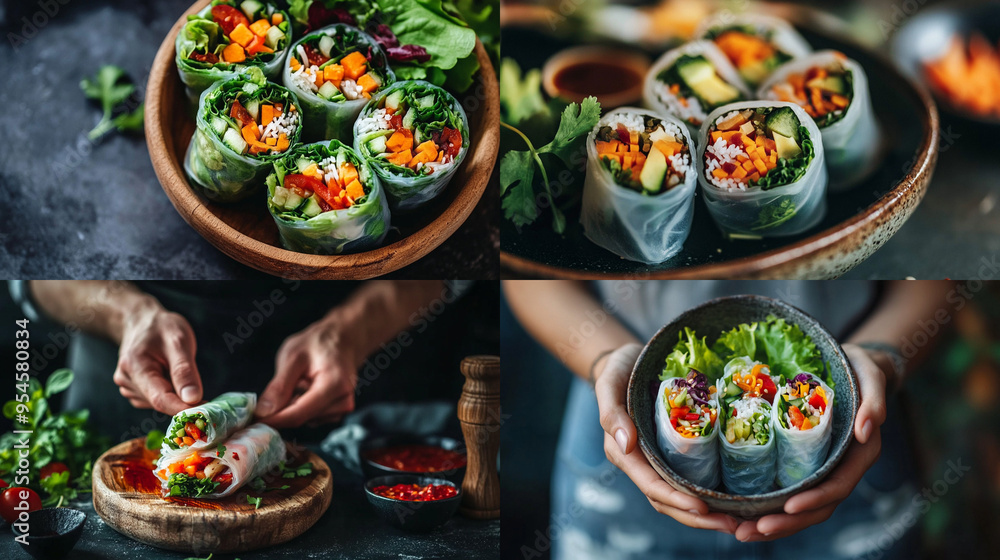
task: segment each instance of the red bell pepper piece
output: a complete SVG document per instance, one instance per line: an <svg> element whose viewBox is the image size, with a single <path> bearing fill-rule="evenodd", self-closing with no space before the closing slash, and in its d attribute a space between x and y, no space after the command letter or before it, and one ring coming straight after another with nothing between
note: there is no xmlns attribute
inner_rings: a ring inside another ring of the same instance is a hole
<svg viewBox="0 0 1000 560"><path fill-rule="evenodd" d="M248 27L250 26L250 22L243 12L231 6L221 4L212 7L211 12L213 20L222 28L227 38L233 30L241 23Z"/></svg>

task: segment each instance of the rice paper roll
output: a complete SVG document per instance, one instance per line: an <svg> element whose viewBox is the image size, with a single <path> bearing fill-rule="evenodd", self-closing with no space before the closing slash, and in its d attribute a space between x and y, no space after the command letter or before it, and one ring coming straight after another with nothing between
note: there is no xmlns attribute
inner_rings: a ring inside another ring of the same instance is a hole
<svg viewBox="0 0 1000 560"><path fill-rule="evenodd" d="M716 387L709 384L706 376L692 369L686 377L676 377L663 380L658 389L655 408L655 421L657 429L657 443L670 467L680 475L695 484L710 489L717 487L720 481L718 439L718 404Z"/></svg>
<svg viewBox="0 0 1000 560"><path fill-rule="evenodd" d="M372 37L357 28L342 24L334 24L306 35L292 46L283 69L282 78L285 86L297 95L304 115L303 138L306 143L334 139L350 142L354 123L366 103L374 94L395 81L395 76L390 68L384 51Z"/></svg>
<svg viewBox="0 0 1000 560"><path fill-rule="evenodd" d="M709 211L724 233L733 238L752 238L786 236L801 233L818 224L825 214L828 176L825 164L823 140L815 122L797 104L777 101L752 101L727 105L715 110L704 123L700 132L698 157L699 181Z"/></svg>
<svg viewBox="0 0 1000 560"><path fill-rule="evenodd" d="M822 135L825 158L830 177L830 191L844 191L857 184L873 171L880 155L881 132L873 111L866 74L860 64L837 51L826 50L792 61L779 68L761 87L758 93L759 98L792 102L801 106L815 121Z"/></svg>
<svg viewBox="0 0 1000 560"><path fill-rule="evenodd" d="M298 146L273 164L273 172L266 179L268 194L268 208L277 226L284 247L293 251L316 254L338 254L362 251L377 247L383 240L390 226L390 217L387 200L380 181L371 168L354 150L337 140Z"/></svg>
<svg viewBox="0 0 1000 560"><path fill-rule="evenodd" d="M211 200L221 202L231 202L240 200L262 189L273 162L299 143L301 118L297 100L290 91L276 84L264 81L262 75L257 71L226 81L220 81L202 94L196 121L196 129L185 158L185 169L196 190Z"/></svg>
<svg viewBox="0 0 1000 560"><path fill-rule="evenodd" d="M737 495L757 494L767 492L773 488L776 468L776 447L773 435L772 407L777 391L775 380L771 375L768 366L746 357L739 357L731 360L725 365L723 377L718 380L717 385L720 404L720 454L722 466L722 478L728 492Z"/></svg>
<svg viewBox="0 0 1000 560"><path fill-rule="evenodd" d="M712 111L718 107L750 98L751 93L735 69L723 53L711 41L692 41L665 53L653 64L645 77L643 87L644 104L658 114L675 116L687 125L692 136L696 136L701 125Z"/></svg>
<svg viewBox="0 0 1000 560"><path fill-rule="evenodd" d="M677 118L653 113L642 109L626 107L607 113L589 134L587 140L588 159L580 221L588 238L596 244L626 259L652 264L666 261L680 251L689 233L692 220L697 173L693 165L694 143L686 126Z"/></svg>
<svg viewBox="0 0 1000 560"><path fill-rule="evenodd" d="M696 33L696 37L711 41L723 52L739 73L741 77L751 88L755 88L765 80L781 65L792 59L808 55L812 50L809 44L788 22L776 17L759 14L744 14L735 16L731 13L720 12L704 21Z"/></svg>
<svg viewBox="0 0 1000 560"><path fill-rule="evenodd" d="M176 454L162 455L154 468L154 473L161 481L164 494L170 496L214 499L230 495L245 484L256 478L265 474L286 459L286 449L279 432L264 424L256 423L232 435L230 439L215 447Z"/></svg>
<svg viewBox="0 0 1000 560"><path fill-rule="evenodd" d="M825 462L830 445L832 434L834 391L821 379L814 374L801 373L779 388L777 403L772 410L777 452L777 483L779 487L788 487L806 478L818 470Z"/></svg>
<svg viewBox="0 0 1000 560"><path fill-rule="evenodd" d="M247 392L227 392L204 404L183 410L172 417L165 434L161 451L166 454L186 450L196 450L213 447L247 425L253 416L257 400L256 394Z"/></svg>
<svg viewBox="0 0 1000 560"><path fill-rule="evenodd" d="M384 184L391 211L411 211L427 203L442 192L469 151L469 126L465 112L457 100L443 89L424 80L396 82L372 98L362 111L354 126L354 148L369 162Z"/></svg>
<svg viewBox="0 0 1000 560"><path fill-rule="evenodd" d="M181 80L185 85L190 104L195 108L202 93L217 81L231 78L253 67L260 68L268 79L274 80L278 78L287 47L292 43L291 23L287 12L278 8L275 3L255 1L238 3L234 0L217 0L196 14L191 16L178 33L175 42L175 61Z"/></svg>

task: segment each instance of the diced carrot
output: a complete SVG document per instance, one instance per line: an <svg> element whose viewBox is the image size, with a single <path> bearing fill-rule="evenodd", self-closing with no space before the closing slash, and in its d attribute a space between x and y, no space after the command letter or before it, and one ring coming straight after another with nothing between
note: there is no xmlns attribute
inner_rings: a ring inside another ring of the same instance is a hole
<svg viewBox="0 0 1000 560"><path fill-rule="evenodd" d="M727 177L727 173L720 168L717 168L712 171L712 175L717 178L721 179Z"/></svg>
<svg viewBox="0 0 1000 560"><path fill-rule="evenodd" d="M647 158L645 154L640 152L635 155L635 160L633 164L633 170L637 173L641 170L645 163Z"/></svg>
<svg viewBox="0 0 1000 560"><path fill-rule="evenodd" d="M765 175L767 173L768 169L761 159L752 160L756 169L761 175Z"/></svg>
<svg viewBox="0 0 1000 560"><path fill-rule="evenodd" d="M274 53L273 49L270 48L265 45L264 40L260 37L255 37L246 47L246 51L248 55L254 55L260 53Z"/></svg>
<svg viewBox="0 0 1000 560"><path fill-rule="evenodd" d="M324 78L327 81L334 81L336 85L344 78L344 67L338 64L332 64L323 68Z"/></svg>
<svg viewBox="0 0 1000 560"><path fill-rule="evenodd" d="M626 169L631 169L634 163L634 159L635 157L633 153L630 152L623 155L622 168L628 170Z"/></svg>
<svg viewBox="0 0 1000 560"><path fill-rule="evenodd" d="M679 152L682 148L681 144L660 139L655 142L654 143L653 147L661 152L665 157L669 157Z"/></svg>
<svg viewBox="0 0 1000 560"><path fill-rule="evenodd" d="M597 140L595 144L598 154L612 153L615 151L613 143L605 141ZM418 151L420 151L420 147L418 147ZM423 146L426 142L420 145Z"/></svg>
<svg viewBox="0 0 1000 560"><path fill-rule="evenodd" d="M355 80L366 72L367 64L367 60L364 55L357 51L354 51L343 58L340 63L344 69L344 76L349 79Z"/></svg>
<svg viewBox="0 0 1000 560"><path fill-rule="evenodd" d="M243 137L247 142L251 144L259 139L260 135L259 127L254 123L250 123L243 127L242 132Z"/></svg>
<svg viewBox="0 0 1000 560"><path fill-rule="evenodd" d="M772 168L776 167L777 163L777 154L778 153L774 152L769 156L769 167Z"/></svg>
<svg viewBox="0 0 1000 560"><path fill-rule="evenodd" d="M237 63L245 61L246 57L245 52L242 46L236 43L228 44L223 51L223 61L231 63Z"/></svg>
<svg viewBox="0 0 1000 560"><path fill-rule="evenodd" d="M185 472L190 476L195 476L196 471L197 467L193 465L190 465L185 467Z"/></svg>
<svg viewBox="0 0 1000 560"><path fill-rule="evenodd" d="M722 132L720 131L712 131L711 134L712 142L713 144L718 141L718 139L722 137Z"/></svg>
<svg viewBox="0 0 1000 560"><path fill-rule="evenodd" d="M260 125L265 128L274 118L274 109L272 105L268 104L262 104L260 107L261 114Z"/></svg>
<svg viewBox="0 0 1000 560"><path fill-rule="evenodd" d="M245 24L239 23L228 36L234 42L244 46L248 45L255 37L254 33L249 30Z"/></svg>
<svg viewBox="0 0 1000 560"><path fill-rule="evenodd" d="M393 153L386 159L391 163L401 166L406 166L412 158L411 151L409 149L402 151Z"/></svg>
<svg viewBox="0 0 1000 560"><path fill-rule="evenodd" d="M846 108L849 104L849 100L845 96L837 94L833 94L831 97L830 102L834 105L839 109Z"/></svg>
<svg viewBox="0 0 1000 560"><path fill-rule="evenodd" d="M345 162L340 168L340 180L342 184L348 184L353 181L358 179L358 173L354 165L349 162Z"/></svg>
<svg viewBox="0 0 1000 560"><path fill-rule="evenodd" d="M265 144L269 146L274 147L276 146L276 138L270 137L269 137L265 139Z"/></svg>
<svg viewBox="0 0 1000 560"><path fill-rule="evenodd" d="M272 25L265 19L261 19L256 21L250 25L250 29L255 35L260 36L265 36Z"/></svg>
<svg viewBox="0 0 1000 560"><path fill-rule="evenodd" d="M205 473L202 471L196 471L194 475L196 479L204 479L205 477Z"/></svg>
<svg viewBox="0 0 1000 560"><path fill-rule="evenodd" d="M347 185L346 190L347 194L353 199L358 199L366 195L360 182L355 179Z"/></svg>
<svg viewBox="0 0 1000 560"><path fill-rule="evenodd" d="M754 163L748 158L742 163L742 167L749 172L752 172L755 168Z"/></svg>
<svg viewBox="0 0 1000 560"><path fill-rule="evenodd" d="M289 141L287 137L284 133L280 133L276 143L275 150L278 151L282 151L286 150L289 146Z"/></svg>
<svg viewBox="0 0 1000 560"><path fill-rule="evenodd" d="M301 66L301 63L294 57L289 57L289 64L293 72L294 72L298 71Z"/></svg>
<svg viewBox="0 0 1000 560"><path fill-rule="evenodd" d="M747 172L742 166L738 166L732 173L731 176L734 178L741 179L747 177Z"/></svg>
<svg viewBox="0 0 1000 560"><path fill-rule="evenodd" d="M324 82L324 73L322 72L317 72L317 73L313 75L313 80L314 82L317 87L321 87Z"/></svg>
<svg viewBox="0 0 1000 560"><path fill-rule="evenodd" d="M746 162L750 159L749 158L748 156L744 154L738 154L737 157L737 161L741 163Z"/></svg>
<svg viewBox="0 0 1000 560"><path fill-rule="evenodd" d="M413 146L413 139L412 134L409 130L403 129L399 129L394 132L386 142L386 148L392 152L410 151Z"/></svg>
<svg viewBox="0 0 1000 560"><path fill-rule="evenodd" d="M271 17L271 21L272 25L278 25L284 21L283 16L284 15L279 12L275 12Z"/></svg>
<svg viewBox="0 0 1000 560"><path fill-rule="evenodd" d="M629 131L630 137L630 144L638 144L639 142L639 133L636 131Z"/></svg>
<svg viewBox="0 0 1000 560"><path fill-rule="evenodd" d="M184 444L187 446L193 445L195 440L188 436L184 436L186 437L183 437Z"/></svg>
<svg viewBox="0 0 1000 560"><path fill-rule="evenodd" d="M362 89L363 92L370 93L374 91L379 87L379 82L369 73L367 73L358 78L357 83Z"/></svg>
<svg viewBox="0 0 1000 560"><path fill-rule="evenodd" d="M748 181L753 182L758 181L760 179L760 175L757 171L754 172L748 176Z"/></svg>

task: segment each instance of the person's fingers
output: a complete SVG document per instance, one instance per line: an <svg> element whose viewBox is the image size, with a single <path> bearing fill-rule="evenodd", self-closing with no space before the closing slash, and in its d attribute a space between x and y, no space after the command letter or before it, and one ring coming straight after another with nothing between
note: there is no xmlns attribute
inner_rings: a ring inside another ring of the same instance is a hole
<svg viewBox="0 0 1000 560"><path fill-rule="evenodd" d="M135 399L129 399L130 404L135 408L140 409L149 409L153 407L146 400L142 399L143 400Z"/></svg>
<svg viewBox="0 0 1000 560"><path fill-rule="evenodd" d="M832 514L838 504L831 504L826 506L793 515L785 514L777 514L767 515L759 519L756 524L756 529L758 533L769 539L796 532L813 525L826 521Z"/></svg>
<svg viewBox="0 0 1000 560"><path fill-rule="evenodd" d="M861 400L854 427L856 439L862 443L867 443L872 433L878 430L886 418L886 406L885 399L886 379L885 375L871 359L863 349L855 346L850 346L845 350L856 372L861 396Z"/></svg>
<svg viewBox="0 0 1000 560"><path fill-rule="evenodd" d="M276 362L275 376L267 385L259 400L256 410L256 415L263 418L271 415L286 406L302 376L306 374L309 363L309 355L303 351L288 351L284 345L279 352Z"/></svg>
<svg viewBox="0 0 1000 560"><path fill-rule="evenodd" d="M635 427L628 414L626 407L626 394L629 375L641 350L639 344L629 344L619 348L609 355L603 370L597 378L595 385L595 391L600 412L600 422L603 429L614 438L624 455L634 450L637 439Z"/></svg>
<svg viewBox="0 0 1000 560"><path fill-rule="evenodd" d="M170 377L175 391L186 404L195 404L201 401L203 394L202 384L195 360L195 346L192 333L182 331L182 334L170 337L164 340L164 350Z"/></svg>
<svg viewBox="0 0 1000 560"><path fill-rule="evenodd" d="M730 516L721 513L701 514L696 514L669 506L648 498L649 502L657 512L671 517L683 524L692 527L697 528L714 530L730 534L734 533L738 525L738 521Z"/></svg>
<svg viewBox="0 0 1000 560"><path fill-rule="evenodd" d="M309 389L297 400L287 407L268 417L263 418L264 422L276 428L300 426L321 412L325 412L328 405L333 402L340 401L339 409L347 411L354 408L354 395L352 390L345 395L336 395L336 389L329 377L321 377L315 381Z"/></svg>
<svg viewBox="0 0 1000 560"><path fill-rule="evenodd" d="M163 375L162 366L145 365L143 369L128 373L135 388L153 408L163 413L173 415L182 410L189 408L187 404L174 393L172 385Z"/></svg>
<svg viewBox="0 0 1000 560"><path fill-rule="evenodd" d="M876 431L868 443L862 444L855 442L851 444L841 462L828 476L821 484L794 496L787 501L784 507L785 512L792 515L838 503L847 497L861 479L864 474L879 457L881 448L880 434Z"/></svg>
<svg viewBox="0 0 1000 560"><path fill-rule="evenodd" d="M610 435L605 435L605 450L609 460L629 477L641 492L652 500L677 509L700 514L707 514L709 510L707 505L702 500L679 491L673 488L662 479L650 465L640 451L624 455L617 449L617 444Z"/></svg>

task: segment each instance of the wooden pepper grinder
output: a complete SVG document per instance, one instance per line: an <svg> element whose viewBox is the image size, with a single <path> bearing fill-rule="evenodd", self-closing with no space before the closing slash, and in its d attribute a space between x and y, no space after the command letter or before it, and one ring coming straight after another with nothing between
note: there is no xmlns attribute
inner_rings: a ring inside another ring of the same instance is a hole
<svg viewBox="0 0 1000 560"><path fill-rule="evenodd" d="M467 448L468 463L462 487L463 497L459 512L468 517L478 519L495 519L500 517L500 484L496 464L499 445L499 429L502 422L500 398L500 358L496 356L480 356L467 356L461 363L461 372L466 378L457 410Z"/></svg>

